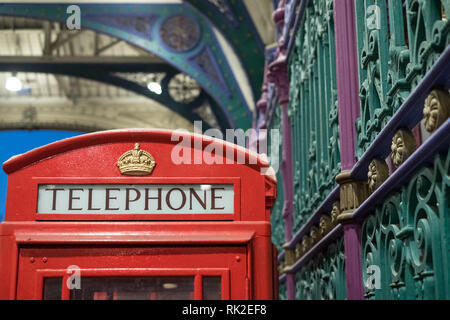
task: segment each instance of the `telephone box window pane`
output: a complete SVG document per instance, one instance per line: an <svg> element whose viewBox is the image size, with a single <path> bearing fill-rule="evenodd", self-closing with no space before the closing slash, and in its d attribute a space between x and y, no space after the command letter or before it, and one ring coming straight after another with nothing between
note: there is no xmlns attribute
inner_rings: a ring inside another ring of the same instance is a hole
<svg viewBox="0 0 450 320"><path fill-rule="evenodd" d="M54 277L50 278L44 278L43 293L43 300L61 300L62 288L62 278L60 277Z"/></svg>
<svg viewBox="0 0 450 320"><path fill-rule="evenodd" d="M204 276L203 279L203 300L221 300L221 277L219 276Z"/></svg>
<svg viewBox="0 0 450 320"><path fill-rule="evenodd" d="M194 299L194 277L177 277L172 277L81 277L81 288L71 290L70 296L71 300L190 300Z"/></svg>

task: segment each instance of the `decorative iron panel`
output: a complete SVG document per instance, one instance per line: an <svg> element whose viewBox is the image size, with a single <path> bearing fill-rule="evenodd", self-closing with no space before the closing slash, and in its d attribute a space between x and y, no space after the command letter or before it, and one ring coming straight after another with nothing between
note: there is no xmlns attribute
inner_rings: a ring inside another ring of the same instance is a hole
<svg viewBox="0 0 450 320"><path fill-rule="evenodd" d="M336 85L336 72L333 13L333 0L310 0L307 5L301 25L296 35L295 44L289 62L290 84L290 93L289 114L291 118L293 129L293 152L295 172L294 179L294 203L295 207L294 224L294 232L298 230L325 198L335 185L335 177L340 171L340 162L338 116Z"/></svg>
<svg viewBox="0 0 450 320"><path fill-rule="evenodd" d="M286 283L284 282L279 284L279 300L287 300L286 293Z"/></svg>
<svg viewBox="0 0 450 320"><path fill-rule="evenodd" d="M272 240L277 247L280 251L285 241L284 221L282 215L284 199L283 190L283 185L281 182L281 172L282 171L278 170L277 175L277 198L275 203L272 209L271 216ZM274 112L272 116L270 127L271 130L277 130L281 132L282 121L281 120L281 106L276 105ZM268 134L268 149L270 153L272 149L272 143L271 139L272 135ZM281 144L280 142L278 154L281 154ZM280 141L281 139L281 133L280 136Z"/></svg>
<svg viewBox="0 0 450 320"><path fill-rule="evenodd" d="M330 245L322 252L308 262L301 270L296 273L296 299L301 300L342 300L346 299L345 261L344 248L344 244L343 237L336 242Z"/></svg>
<svg viewBox="0 0 450 320"><path fill-rule="evenodd" d="M355 0L358 40L361 117L356 121L357 133L357 155L358 159L366 151L381 130L436 61L445 48L450 42L450 22L447 18L450 13L450 0L391 0L385 1L363 0Z"/></svg>
<svg viewBox="0 0 450 320"><path fill-rule="evenodd" d="M450 152L435 157L434 166L421 168L410 181L408 185L402 187L400 191L394 193L365 220L362 231L362 257L363 275L365 286L365 298L370 299L450 299L450 279L447 274L450 269L450 239L448 233L450 229ZM379 288L376 287L375 271L372 275L365 272L369 266L378 266L380 273Z"/></svg>

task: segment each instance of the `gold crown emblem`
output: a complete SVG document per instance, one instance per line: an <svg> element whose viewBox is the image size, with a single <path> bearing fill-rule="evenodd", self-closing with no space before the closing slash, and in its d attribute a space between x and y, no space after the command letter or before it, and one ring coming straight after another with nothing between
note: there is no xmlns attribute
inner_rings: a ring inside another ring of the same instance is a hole
<svg viewBox="0 0 450 320"><path fill-rule="evenodd" d="M119 168L121 173L125 175L147 175L151 173L156 164L156 163L152 155L148 152L140 149L139 143L135 143L134 149L126 152L119 158L117 165Z"/></svg>

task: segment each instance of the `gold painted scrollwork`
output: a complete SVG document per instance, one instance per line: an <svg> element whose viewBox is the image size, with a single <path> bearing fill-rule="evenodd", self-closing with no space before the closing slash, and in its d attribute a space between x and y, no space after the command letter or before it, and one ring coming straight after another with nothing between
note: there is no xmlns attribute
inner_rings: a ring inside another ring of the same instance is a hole
<svg viewBox="0 0 450 320"><path fill-rule="evenodd" d="M368 184L369 192L372 193L389 177L389 170L387 165L385 161L375 159L370 162L368 170Z"/></svg>
<svg viewBox="0 0 450 320"><path fill-rule="evenodd" d="M286 245L284 247L283 245L285 252L285 258L284 262L285 266L285 272L288 269L295 263L296 259L296 254L295 250L291 249Z"/></svg>
<svg viewBox="0 0 450 320"><path fill-rule="evenodd" d="M331 217L326 215L322 215L320 219L319 226L319 232L320 238L322 238L331 231L331 230L333 226Z"/></svg>
<svg viewBox="0 0 450 320"><path fill-rule="evenodd" d="M311 229L310 234L311 244L311 248L315 244L320 240L319 237L319 229L315 226L314 225Z"/></svg>
<svg viewBox="0 0 450 320"><path fill-rule="evenodd" d="M295 251L296 257L297 260L302 257L304 253L303 248L301 243L297 243Z"/></svg>
<svg viewBox="0 0 450 320"><path fill-rule="evenodd" d="M318 226L312 226L308 234L303 237L301 242L297 243L295 250L291 250L294 252L295 258L297 260L307 253L317 243L329 233L337 224L337 218L340 212L339 200L333 204L333 208L330 214L324 214L320 217Z"/></svg>
<svg viewBox="0 0 450 320"><path fill-rule="evenodd" d="M399 130L394 136L392 141L391 150L392 151L391 156L392 161L396 168L397 168L409 158L416 148L416 144L415 139L413 135L410 131L404 130Z"/></svg>
<svg viewBox="0 0 450 320"><path fill-rule="evenodd" d="M311 240L309 236L307 235L303 237L302 241L302 245L303 253L304 253L308 252L311 247L312 247L311 242Z"/></svg>
<svg viewBox="0 0 450 320"><path fill-rule="evenodd" d="M423 122L426 130L431 133L435 131L438 128L447 120L450 115L450 94L446 91L436 89L431 91L425 101L423 112L424 117Z"/></svg>
<svg viewBox="0 0 450 320"><path fill-rule="evenodd" d="M355 180L352 176L350 170L345 170L336 176L336 181L340 186L340 192L339 215L337 218L337 223L342 223L351 220L354 211L368 198L369 194L367 182L366 180Z"/></svg>
<svg viewBox="0 0 450 320"><path fill-rule="evenodd" d="M338 201L333 204L331 215L331 221L333 226L337 225L338 223L338 216L339 216L341 212L340 207L340 202Z"/></svg>
<svg viewBox="0 0 450 320"><path fill-rule="evenodd" d="M285 273L285 264L283 260L278 266L278 271L280 275L284 273Z"/></svg>

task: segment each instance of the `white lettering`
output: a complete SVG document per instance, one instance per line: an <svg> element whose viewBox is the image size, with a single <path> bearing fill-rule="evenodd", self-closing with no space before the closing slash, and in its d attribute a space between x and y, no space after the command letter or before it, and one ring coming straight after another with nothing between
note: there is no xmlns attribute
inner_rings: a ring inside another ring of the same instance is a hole
<svg viewBox="0 0 450 320"><path fill-rule="evenodd" d="M66 13L71 15L67 18L66 23L66 25L69 30L80 30L81 28L81 11L79 6L75 5L71 5L67 7Z"/></svg>
<svg viewBox="0 0 450 320"><path fill-rule="evenodd" d="M208 189L202 184L184 185L170 185L166 184L154 185L143 184L129 185L67 185L60 184L56 185L39 185L38 192L38 213L43 214L230 214L234 213L234 184L211 184Z"/></svg>

